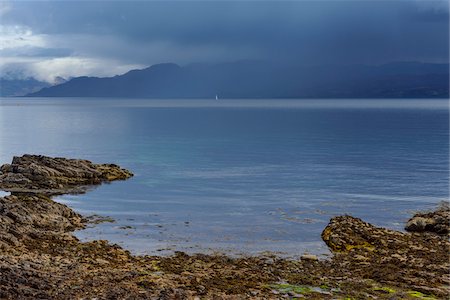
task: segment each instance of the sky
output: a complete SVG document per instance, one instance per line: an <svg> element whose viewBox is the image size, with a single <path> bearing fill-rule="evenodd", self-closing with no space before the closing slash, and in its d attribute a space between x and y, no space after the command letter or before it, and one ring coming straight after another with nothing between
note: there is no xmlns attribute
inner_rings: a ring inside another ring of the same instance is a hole
<svg viewBox="0 0 450 300"><path fill-rule="evenodd" d="M414 61L438 63L449 63L449 1L415 0L373 0L257 1L134 1L0 1L0 75L15 78L31 77L53 83L58 76L65 78L80 76L111 76L124 73L131 69L144 68L156 63L172 62L182 65L193 63L220 63L247 59L273 61L285 64L306 65L381 64L396 61Z"/></svg>

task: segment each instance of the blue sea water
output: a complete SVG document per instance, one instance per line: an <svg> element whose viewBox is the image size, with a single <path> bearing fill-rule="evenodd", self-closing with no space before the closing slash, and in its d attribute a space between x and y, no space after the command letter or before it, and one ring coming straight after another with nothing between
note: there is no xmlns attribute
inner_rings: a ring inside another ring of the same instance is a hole
<svg viewBox="0 0 450 300"><path fill-rule="evenodd" d="M359 217L374 224L400 230L414 211L433 208L440 201L449 199L449 109L447 100L177 100L18 98L2 98L0 102L0 163L10 163L12 156L27 153L87 159L103 163L116 163L133 171L136 175L130 180L103 185L83 195L64 195L56 199L85 215L97 214L114 218L115 222L96 225L75 234L82 240L107 239L139 254L169 254L176 250L191 252L209 252L218 251L236 254L253 254L269 251L285 256L297 256L305 252L326 254L327 250L319 235L332 216L347 214Z"/></svg>

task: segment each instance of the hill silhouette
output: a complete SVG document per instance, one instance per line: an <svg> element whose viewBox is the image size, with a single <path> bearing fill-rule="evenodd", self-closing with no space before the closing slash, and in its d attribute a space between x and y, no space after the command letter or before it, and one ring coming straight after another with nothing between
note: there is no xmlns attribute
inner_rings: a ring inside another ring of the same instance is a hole
<svg viewBox="0 0 450 300"><path fill-rule="evenodd" d="M182 67L172 63L157 64L142 70L133 70L121 75L106 78L90 77L78 77L59 85L46 88L27 95L33 97L118 97L141 98L214 98L216 94L221 98L444 98L449 97L449 64L435 64L412 62L391 63L377 66L358 65L302 67L277 64L259 61L237 61L239 62L216 64L193 64Z"/></svg>

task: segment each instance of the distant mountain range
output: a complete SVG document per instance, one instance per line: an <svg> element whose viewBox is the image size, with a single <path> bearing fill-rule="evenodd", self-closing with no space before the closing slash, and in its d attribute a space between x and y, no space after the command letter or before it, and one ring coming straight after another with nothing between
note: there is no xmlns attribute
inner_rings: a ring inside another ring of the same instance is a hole
<svg viewBox="0 0 450 300"><path fill-rule="evenodd" d="M107 78L87 77L78 77L64 83L50 87L45 87L39 91L26 95L32 97L119 97L142 98L214 98L216 94L221 98L449 98L449 65L412 62L391 63L378 66L356 65L344 66L297 67L258 61L239 61L233 63L211 64L194 64L183 67L170 63L158 64L142 70L133 70L121 75Z"/></svg>
<svg viewBox="0 0 450 300"><path fill-rule="evenodd" d="M14 79L10 76L0 77L0 97L6 97L23 96L35 92L39 91L43 88L48 87L66 82L66 80L60 77L55 78L53 85L47 82L37 80L31 77L23 79Z"/></svg>
<svg viewBox="0 0 450 300"><path fill-rule="evenodd" d="M33 78L21 79L14 79L0 78L0 97L18 96L22 96L30 93L38 91L45 87L50 87L50 83L39 81Z"/></svg>

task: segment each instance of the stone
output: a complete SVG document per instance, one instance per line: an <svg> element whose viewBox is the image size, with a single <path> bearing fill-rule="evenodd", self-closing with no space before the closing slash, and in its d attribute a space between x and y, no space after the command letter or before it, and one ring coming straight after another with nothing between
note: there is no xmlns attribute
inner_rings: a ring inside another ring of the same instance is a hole
<svg viewBox="0 0 450 300"><path fill-rule="evenodd" d="M406 230L412 232L429 232L436 233L442 235L448 235L450 232L450 208L448 202L443 202L437 210L432 212L422 213L418 213L413 216L407 223L405 227Z"/></svg>
<svg viewBox="0 0 450 300"><path fill-rule="evenodd" d="M308 254L303 254L301 257L302 260L317 261L318 261L318 257L316 255Z"/></svg>
<svg viewBox="0 0 450 300"><path fill-rule="evenodd" d="M1 172L0 177L0 189L12 192L38 193L51 195L56 194L84 192L86 186L99 184L105 182L116 180L124 180L134 175L131 172L114 164L95 164L87 160L77 159L55 158L39 155L30 155L26 154L20 157L14 157L11 164L6 164L0 167Z"/></svg>

